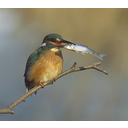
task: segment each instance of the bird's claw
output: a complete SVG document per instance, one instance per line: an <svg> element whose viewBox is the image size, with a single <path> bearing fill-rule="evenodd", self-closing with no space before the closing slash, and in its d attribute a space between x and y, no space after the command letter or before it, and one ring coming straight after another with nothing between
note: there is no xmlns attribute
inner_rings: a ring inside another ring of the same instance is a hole
<svg viewBox="0 0 128 128"><path fill-rule="evenodd" d="M54 81L58 80L57 79L56 76L53 80Z"/></svg>
<svg viewBox="0 0 128 128"><path fill-rule="evenodd" d="M39 84L43 89L44 87L43 83L39 82Z"/></svg>

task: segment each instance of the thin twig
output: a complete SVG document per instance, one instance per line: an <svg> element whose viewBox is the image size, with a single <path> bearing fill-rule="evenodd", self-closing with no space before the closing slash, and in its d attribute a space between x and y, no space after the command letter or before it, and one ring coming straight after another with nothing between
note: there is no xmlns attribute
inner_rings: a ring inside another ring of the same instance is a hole
<svg viewBox="0 0 128 128"><path fill-rule="evenodd" d="M14 114L13 110L12 109L20 103L24 101L25 101L25 99L36 91L40 89L41 87L42 86L37 86L33 88L26 93L15 101L5 108L1 109L0 110L0 114L10 114L8 113L13 114ZM101 62L95 63L89 66L81 67L79 67L75 68L77 63L75 62L71 68L63 72L56 77L55 80L59 79L60 77L64 77L63 76L68 74L72 72L80 71L90 69L96 69L96 70L101 72L107 75L108 75L108 72L97 67L98 66L102 63ZM48 85L54 82L55 81L51 82L47 82L43 83L44 86Z"/></svg>

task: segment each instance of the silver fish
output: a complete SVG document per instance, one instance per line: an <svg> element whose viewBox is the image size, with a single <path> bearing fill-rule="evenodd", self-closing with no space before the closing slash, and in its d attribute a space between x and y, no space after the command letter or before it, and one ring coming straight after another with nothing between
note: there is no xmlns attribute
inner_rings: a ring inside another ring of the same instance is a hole
<svg viewBox="0 0 128 128"><path fill-rule="evenodd" d="M102 60L103 60L103 57L107 55L105 54L101 54L94 51L90 49L86 46L78 44L70 44L66 45L63 47L69 50L72 50L76 52L79 52L85 55L85 52L87 54L91 54L96 56L98 58Z"/></svg>

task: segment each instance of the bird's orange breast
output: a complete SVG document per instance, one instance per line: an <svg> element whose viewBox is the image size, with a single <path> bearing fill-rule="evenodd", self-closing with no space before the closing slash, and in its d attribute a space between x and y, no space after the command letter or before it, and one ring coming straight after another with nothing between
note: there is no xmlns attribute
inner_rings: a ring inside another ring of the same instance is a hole
<svg viewBox="0 0 128 128"><path fill-rule="evenodd" d="M29 70L28 74L28 78L26 78L30 81L33 81L33 79L35 83L41 82L45 82L51 80L53 80L56 76L62 72L63 64L63 60L61 51L59 51L59 50L55 52L56 51L46 50L44 55L40 56L37 61L33 64Z"/></svg>

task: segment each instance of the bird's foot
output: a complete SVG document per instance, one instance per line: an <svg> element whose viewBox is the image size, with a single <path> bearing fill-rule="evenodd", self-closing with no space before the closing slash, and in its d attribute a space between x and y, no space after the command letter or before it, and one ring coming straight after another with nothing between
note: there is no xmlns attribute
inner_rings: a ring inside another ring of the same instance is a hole
<svg viewBox="0 0 128 128"><path fill-rule="evenodd" d="M53 80L54 81L58 80L57 79L56 76Z"/></svg>
<svg viewBox="0 0 128 128"><path fill-rule="evenodd" d="M43 89L44 87L43 83L39 82L39 84Z"/></svg>

